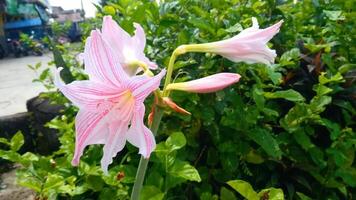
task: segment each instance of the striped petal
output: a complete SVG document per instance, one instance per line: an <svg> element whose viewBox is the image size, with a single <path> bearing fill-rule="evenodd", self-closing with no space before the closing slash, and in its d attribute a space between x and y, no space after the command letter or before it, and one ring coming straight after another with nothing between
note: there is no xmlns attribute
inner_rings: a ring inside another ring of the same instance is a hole
<svg viewBox="0 0 356 200"><path fill-rule="evenodd" d="M84 52L85 72L89 75L89 79L98 82L100 82L114 86L120 86L123 82L127 81L127 76L120 63L116 55L115 56L113 51L109 45L102 37L100 31L94 30L96 31L92 31L91 36L87 39L85 48Z"/></svg>
<svg viewBox="0 0 356 200"><path fill-rule="evenodd" d="M219 73L210 76L195 80L186 82L176 83L169 84L167 87L167 90L179 90L188 92L201 93L206 93L215 92L219 90L221 90L228 86L237 82L238 82L241 76L239 74L231 73Z"/></svg>
<svg viewBox="0 0 356 200"><path fill-rule="evenodd" d="M60 69L56 71L54 83L65 96L75 105L80 108L84 108L92 111L96 110L98 105L102 103L105 100L112 98L117 98L124 89L119 88L115 88L110 85L99 82L90 81L86 80L80 81L75 81L71 83L66 85L61 81L60 76Z"/></svg>
<svg viewBox="0 0 356 200"><path fill-rule="evenodd" d="M106 175L108 172L108 166L112 163L113 159L119 151L120 151L124 148L126 141L126 135L129 123L128 121L116 121L115 123L111 123L109 126L109 133L104 146L103 151L104 153L101 161L101 165L102 169Z"/></svg>
<svg viewBox="0 0 356 200"><path fill-rule="evenodd" d="M191 45L186 45L189 51L194 52L205 52L214 53L222 56L232 61L236 62L257 63L272 64L277 56L275 50L270 49L267 45L268 41L274 37L278 33L283 22L282 20L275 24L267 28L263 29L259 29L258 23L256 18L252 18L253 26L242 31L237 35L233 37L228 39L210 43Z"/></svg>
<svg viewBox="0 0 356 200"><path fill-rule="evenodd" d="M153 135L150 129L147 128L144 124L143 120L145 112L145 108L143 103L137 107L137 108L135 113L134 113L130 128L128 131L127 136L126 136L128 141L133 145L139 148L139 153L144 157L149 159L150 155L155 148L156 147L156 143Z"/></svg>
<svg viewBox="0 0 356 200"><path fill-rule="evenodd" d="M104 144L109 132L107 128L107 121L103 118L107 115L95 113L81 109L78 113L75 120L76 134L75 151L74 156L72 161L72 165L77 166L85 148L87 146L91 144Z"/></svg>
<svg viewBox="0 0 356 200"><path fill-rule="evenodd" d="M115 51L120 61L125 60L125 59L122 53L124 49L125 44L130 44L131 42L131 36L124 30L113 20L111 16L105 16L103 19L102 32L103 36L108 42L108 43L112 45L112 47Z"/></svg>
<svg viewBox="0 0 356 200"><path fill-rule="evenodd" d="M126 142L126 136L129 124L132 118L135 103L131 93L127 93L121 97L119 102L113 107L107 115L105 120L109 122L108 124L109 132L106 138L103 150L104 154L101 161L101 167L106 175L108 171L108 166L112 163L113 159L119 151L120 152L124 147Z"/></svg>
<svg viewBox="0 0 356 200"><path fill-rule="evenodd" d="M150 69L157 69L157 64L151 61L146 57L144 53L144 49L146 44L146 38L144 30L139 24L135 23L134 22L135 32L132 37L126 32L113 20L111 16L105 16L103 22L102 32L103 36L109 43L115 51L115 56L117 56L121 64L124 68L128 75L132 76L141 71L129 64L136 61L141 61L147 64Z"/></svg>
<svg viewBox="0 0 356 200"><path fill-rule="evenodd" d="M164 68L159 74L153 77L150 77L145 75L135 76L131 79L128 87L131 89L133 95L138 102L143 102L146 97L155 90L159 87L161 79L162 79L166 72L166 71Z"/></svg>

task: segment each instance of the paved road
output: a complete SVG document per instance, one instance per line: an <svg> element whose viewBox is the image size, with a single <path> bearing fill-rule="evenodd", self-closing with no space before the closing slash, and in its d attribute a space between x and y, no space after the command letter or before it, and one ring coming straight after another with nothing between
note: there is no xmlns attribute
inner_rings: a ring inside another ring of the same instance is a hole
<svg viewBox="0 0 356 200"><path fill-rule="evenodd" d="M28 64L34 65L39 62L42 62L42 68L46 67L48 62L52 59L50 54L46 54L40 57L36 56L30 56L19 58L7 58L0 60L0 116L4 116L26 111L26 101L31 98L38 95L41 92L46 90L40 83L32 83L32 80L38 77L36 73L27 67Z"/></svg>

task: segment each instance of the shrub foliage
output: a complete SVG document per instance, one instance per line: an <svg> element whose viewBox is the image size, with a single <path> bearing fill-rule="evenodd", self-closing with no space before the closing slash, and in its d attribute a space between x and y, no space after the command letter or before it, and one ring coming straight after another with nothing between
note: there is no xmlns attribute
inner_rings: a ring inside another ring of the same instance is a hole
<svg viewBox="0 0 356 200"><path fill-rule="evenodd" d="M141 23L147 34L147 55L162 67L167 66L170 54L181 44L210 42L232 37L251 25L251 17L257 17L261 27L266 27L282 19L284 23L279 34L270 43L279 55L275 64L271 66L256 64L233 63L219 56L210 54L190 54L180 57L175 66L175 79L181 81L193 79L223 71L239 73L242 77L238 84L216 93L199 95L174 92L171 99L190 112L192 116L183 116L167 110L157 136L158 146L152 156L141 199L239 199L243 197L249 199L351 199L356 196L356 171L354 158L356 145L355 116L356 20L356 7L352 0L324 0L284 1L233 0L229 1L215 0L187 0L165 1L159 5L155 1L108 0L103 8L99 7L97 17L83 25L84 37L94 28L100 28L102 15L112 15L127 32L133 32L133 22ZM139 159L136 148L128 146L116 158L109 171L109 176L102 175L99 164L102 153L100 145L87 148L79 167L72 167L70 163L74 149L74 117L77 110L69 104L63 115L50 122L48 126L59 130L61 145L60 150L49 156L42 156L30 153L20 154L16 153L22 143L20 133L10 141L0 140L11 148L1 151L1 157L23 164L24 168L18 171L18 183L36 191L41 198L57 199L87 199L126 199L132 187ZM74 77L81 79L86 78L81 74L82 68L63 46L58 46ZM53 101L62 103L67 101L58 93L48 93ZM42 80L50 78L47 74Z"/></svg>

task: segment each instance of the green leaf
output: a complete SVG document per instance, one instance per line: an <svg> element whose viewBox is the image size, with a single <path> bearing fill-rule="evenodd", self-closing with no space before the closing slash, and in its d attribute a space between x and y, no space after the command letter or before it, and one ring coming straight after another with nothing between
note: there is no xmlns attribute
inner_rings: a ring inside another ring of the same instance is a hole
<svg viewBox="0 0 356 200"><path fill-rule="evenodd" d="M202 19L196 18L191 17L191 18L188 19L188 22L196 27L200 29L208 32L213 35L215 34L215 30L211 24L210 24L206 21Z"/></svg>
<svg viewBox="0 0 356 200"><path fill-rule="evenodd" d="M332 89L321 84L318 84L313 86L313 90L317 93L318 96L320 96L328 94L333 91Z"/></svg>
<svg viewBox="0 0 356 200"><path fill-rule="evenodd" d="M10 146L12 151L17 151L21 148L24 143L24 138L22 133L20 132L22 131L18 131L12 138L10 142Z"/></svg>
<svg viewBox="0 0 356 200"><path fill-rule="evenodd" d="M107 187L103 188L100 192L100 194L98 200L103 200L116 199L120 199L117 196L117 194L118 192L116 188L108 188Z"/></svg>
<svg viewBox="0 0 356 200"><path fill-rule="evenodd" d="M26 153L22 155L20 160L18 162L25 166L28 165L29 165L34 162L37 161L39 161L39 156L37 156L37 155L30 152L26 152Z"/></svg>
<svg viewBox="0 0 356 200"><path fill-rule="evenodd" d="M279 62L280 65L283 66L291 65L295 64L295 62L293 62L299 60L300 56L300 50L298 48L294 48L284 53L283 54L280 59Z"/></svg>
<svg viewBox="0 0 356 200"><path fill-rule="evenodd" d="M45 182L43 186L43 190L46 191L50 191L48 190L53 189L55 190L64 185L65 184L64 179L62 176L55 174L49 174L47 177Z"/></svg>
<svg viewBox="0 0 356 200"><path fill-rule="evenodd" d="M280 122L283 128L289 132L293 132L299 129L301 123L310 117L314 117L314 115L311 115L310 111L308 108L307 104L301 103L303 104L297 104L292 108L291 108L285 116Z"/></svg>
<svg viewBox="0 0 356 200"><path fill-rule="evenodd" d="M338 68L338 71L342 74L346 73L352 70L356 69L356 64L345 64L341 66Z"/></svg>
<svg viewBox="0 0 356 200"><path fill-rule="evenodd" d="M268 200L284 200L284 194L282 189L272 188L267 188L269 189L264 189L259 192L258 195L260 198L261 199L267 199L264 197L268 197Z"/></svg>
<svg viewBox="0 0 356 200"><path fill-rule="evenodd" d="M140 197L141 200L161 200L163 199L165 195L164 193L160 191L160 189L154 186L148 185L150 186L144 186L142 189Z"/></svg>
<svg viewBox="0 0 356 200"><path fill-rule="evenodd" d="M322 151L317 147L313 146L315 147L309 149L309 152L313 161L322 169L326 167L327 165L326 161L324 159L324 155L323 151Z"/></svg>
<svg viewBox="0 0 356 200"><path fill-rule="evenodd" d="M87 183L88 187L89 188L96 192L97 192L101 191L104 187L105 184L104 181L101 176L100 176L88 175L90 176L86 176L85 182Z"/></svg>
<svg viewBox="0 0 356 200"><path fill-rule="evenodd" d="M327 128L331 134L330 133L330 137L332 140L336 140L339 137L341 133L340 126L339 124L327 119L323 118L324 119L320 119L322 120L322 124L327 127Z"/></svg>
<svg viewBox="0 0 356 200"><path fill-rule="evenodd" d="M174 151L180 149L186 145L186 139L183 133L181 132L175 132L169 136L165 143L167 147L169 147L171 151Z"/></svg>
<svg viewBox="0 0 356 200"><path fill-rule="evenodd" d="M333 148L329 148L331 149L327 149L327 153L331 155L332 155L333 159L334 159L335 163L338 167L343 167L349 166L353 163L354 157L355 156L354 153L356 153L352 150L347 151L343 151Z"/></svg>
<svg viewBox="0 0 356 200"><path fill-rule="evenodd" d="M319 78L319 83L325 85L323 84L330 83L339 83L344 81L343 77L339 71L337 74L336 74L330 77L326 77L327 73L323 72L323 74L322 72L320 76L319 74L318 80Z"/></svg>
<svg viewBox="0 0 356 200"><path fill-rule="evenodd" d="M2 143L6 145L11 146L11 142L10 142L5 138L0 138L0 143Z"/></svg>
<svg viewBox="0 0 356 200"><path fill-rule="evenodd" d="M342 11L341 10L333 11L327 10L323 10L323 12L326 16L328 18L333 21L345 20L346 19L344 15L342 15Z"/></svg>
<svg viewBox="0 0 356 200"><path fill-rule="evenodd" d="M258 154L253 150L252 150L245 156L245 160L250 163L256 164L260 164L264 162L265 161L262 156Z"/></svg>
<svg viewBox="0 0 356 200"><path fill-rule="evenodd" d="M193 59L189 59L185 61L177 61L174 65L174 70L176 70L190 65L198 63Z"/></svg>
<svg viewBox="0 0 356 200"><path fill-rule="evenodd" d="M247 133L247 136L251 138L254 141L262 147L262 148L269 156L280 159L282 154L282 153L277 142L273 136L272 137L272 133L264 129L257 128L250 131L252 132Z"/></svg>
<svg viewBox="0 0 356 200"><path fill-rule="evenodd" d="M309 137L303 130L304 129L300 129L292 133L294 137L294 138L299 145L301 145L301 146L304 150L308 150L313 147L314 147L314 145L311 141Z"/></svg>
<svg viewBox="0 0 356 200"><path fill-rule="evenodd" d="M356 187L356 169L352 167L344 167L346 168L341 168L337 170L336 169L335 175L341 177L345 183L352 187Z"/></svg>
<svg viewBox="0 0 356 200"><path fill-rule="evenodd" d="M234 190L238 192L245 198L249 200L258 200L260 199L258 195L254 190L250 184L249 183L242 180L231 180L233 181L228 181L227 184L231 186Z"/></svg>
<svg viewBox="0 0 356 200"><path fill-rule="evenodd" d="M271 67L267 67L267 72L269 77L273 83L274 84L276 85L281 83L282 81L282 74L278 72Z"/></svg>
<svg viewBox="0 0 356 200"><path fill-rule="evenodd" d="M39 77L40 82L41 81L44 81L46 78L47 80L47 78L50 74L50 69L48 68L44 70L43 70Z"/></svg>
<svg viewBox="0 0 356 200"><path fill-rule="evenodd" d="M232 192L224 187L222 187L220 191L220 200L232 200L236 199L236 197L233 192Z"/></svg>
<svg viewBox="0 0 356 200"><path fill-rule="evenodd" d="M243 29L242 25L240 23L236 23L236 24L224 30L229 33L241 32Z"/></svg>
<svg viewBox="0 0 356 200"><path fill-rule="evenodd" d="M17 173L17 177L16 182L21 186L29 188L33 190L38 193L41 192L42 188L42 184L41 180L36 177L32 176L31 176L27 173L18 171Z"/></svg>
<svg viewBox="0 0 356 200"><path fill-rule="evenodd" d="M300 192L296 192L297 196L301 199L299 200L311 200L313 199Z"/></svg>
<svg viewBox="0 0 356 200"><path fill-rule="evenodd" d="M19 153L12 151L5 151L0 149L0 158L11 161L12 162L20 162L21 160L21 155Z"/></svg>
<svg viewBox="0 0 356 200"><path fill-rule="evenodd" d="M177 160L176 160L173 165L173 166L168 169L168 173L173 176L182 178L187 180L192 181L200 182L201 180L200 176L198 172L195 167L191 166L188 162Z"/></svg>
<svg viewBox="0 0 356 200"><path fill-rule="evenodd" d="M253 93L253 98L256 104L259 109L263 109L264 108L265 100L263 94L263 90L259 88L255 87L254 86Z"/></svg>
<svg viewBox="0 0 356 200"><path fill-rule="evenodd" d="M264 96L267 98L274 99L278 98L282 98L291 101L296 102L305 101L304 97L298 92L292 89L289 89L289 90L273 92L264 92Z"/></svg>
<svg viewBox="0 0 356 200"><path fill-rule="evenodd" d="M311 100L310 105L310 109L311 109L313 113L318 114L324 111L325 110L325 106L331 103L332 99L330 96L316 96Z"/></svg>

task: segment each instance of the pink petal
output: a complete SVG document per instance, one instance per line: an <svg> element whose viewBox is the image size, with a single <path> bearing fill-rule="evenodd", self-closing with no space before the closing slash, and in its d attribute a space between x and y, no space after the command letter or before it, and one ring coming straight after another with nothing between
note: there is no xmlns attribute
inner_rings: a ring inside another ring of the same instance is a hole
<svg viewBox="0 0 356 200"><path fill-rule="evenodd" d="M150 129L147 128L144 124L143 120L145 112L145 108L143 104L142 104L137 107L136 113L135 111L131 124L130 128L126 136L128 141L133 145L139 148L139 152L143 157L148 158L149 158L151 153L155 149L156 145L155 139Z"/></svg>
<svg viewBox="0 0 356 200"><path fill-rule="evenodd" d="M157 69L157 65L153 62L152 62L146 57L144 53L144 49L146 44L146 38L145 33L142 27L138 24L134 22L134 27L136 28L135 33L132 37L126 32L113 20L112 20L111 16L105 16L102 29L103 38L104 37L115 51L115 56L117 56L120 62L124 69L130 76L132 76L141 71L135 68L131 69L129 65L131 61L132 62L138 60L144 62L148 65L150 69Z"/></svg>
<svg viewBox="0 0 356 200"><path fill-rule="evenodd" d="M131 93L126 93L128 94L122 96L116 104L110 111L105 118L108 123L109 127L109 133L106 138L104 148L103 147L104 154L101 161L101 165L104 172L107 174L108 167L112 162L112 158L116 156L117 153L123 149L126 141L126 135L128 128L129 123L131 120L134 113L134 108L135 102Z"/></svg>
<svg viewBox="0 0 356 200"><path fill-rule="evenodd" d="M269 49L267 45L257 45L253 47L253 50L250 50L251 47L248 46L248 44L246 45L241 45L239 48L241 51L237 57L237 54L236 54L233 49L231 52L225 52L219 53L223 56L232 61L237 62L245 62L250 64L257 63L263 63L268 65L269 64L274 63L275 58L277 55L275 51L276 50L273 50ZM242 52L246 52L247 53L242 53Z"/></svg>
<svg viewBox="0 0 356 200"><path fill-rule="evenodd" d="M105 174L109 173L108 172L108 166L112 163L113 159L112 158L116 156L116 154L124 148L126 141L126 135L129 123L128 121L117 121L115 122L110 124L109 127L109 134L107 138L106 139L105 144L103 150L104 153L101 162L101 166Z"/></svg>
<svg viewBox="0 0 356 200"><path fill-rule="evenodd" d="M119 97L115 99L120 102L115 103L115 105L105 112L98 113L82 109L78 113L75 120L76 128L76 145L74 157L72 163L74 165L78 165L80 156L83 154L84 149L87 145L94 144L105 144L104 149L104 156L102 160L104 164L102 166L104 170L107 170L107 166L111 163L111 158L115 156L117 152L121 151L123 147L124 143L122 137L126 134L128 126L133 114L134 104L133 98L130 94L124 93ZM122 135L118 138L114 135L116 134ZM126 130L125 127L121 127L121 125L126 125ZM105 154L105 152L109 152L109 154ZM113 155L110 157L107 155ZM107 149L105 149L105 145Z"/></svg>
<svg viewBox="0 0 356 200"><path fill-rule="evenodd" d="M143 53L146 43L146 38L144 30L140 24L136 23L134 23L134 27L136 28L134 36L133 35L132 39L139 51L140 49Z"/></svg>
<svg viewBox="0 0 356 200"><path fill-rule="evenodd" d="M155 63L151 61L143 54L141 55L143 56L139 56L139 60L141 60L141 61L146 63L149 67L149 69L157 69L158 67L159 66Z"/></svg>
<svg viewBox="0 0 356 200"><path fill-rule="evenodd" d="M280 28L283 23L283 20L280 20L280 21L273 25L264 29L257 29L251 33L252 34L247 37L251 38L255 37L263 40L267 43L268 41L272 39L274 35L275 35L279 32ZM239 35L240 35L244 32L242 31Z"/></svg>
<svg viewBox="0 0 356 200"><path fill-rule="evenodd" d="M148 95L159 87L161 79L165 75L166 71L164 68L159 74L153 77L149 77L145 75L143 75L132 77L131 82L130 82L128 87L131 89L133 95L138 102L143 102L144 100Z"/></svg>
<svg viewBox="0 0 356 200"><path fill-rule="evenodd" d="M239 74L231 73L218 73L220 74L215 74L210 76L199 79L198 79L191 81L179 83L174 83L170 84L167 86L167 90L180 90L189 92L202 93L208 93L213 92L224 89L226 87L239 81L240 77L240 75Z"/></svg>
<svg viewBox="0 0 356 200"><path fill-rule="evenodd" d="M111 16L105 16L103 19L102 33L104 38L108 41L108 43L112 45L112 47L115 51L119 57L120 61L125 59L122 54L124 45L127 44L131 45L131 36L124 30L113 20Z"/></svg>
<svg viewBox="0 0 356 200"><path fill-rule="evenodd" d="M78 113L75 120L76 134L75 153L72 161L72 165L77 166L79 163L80 158L86 146L92 144L104 144L106 139L108 135L107 124L104 119L105 115L91 112L81 109Z"/></svg>
<svg viewBox="0 0 356 200"><path fill-rule="evenodd" d="M103 39L99 31L95 30L97 31L92 31L91 36L87 39L84 53L85 69L89 76L89 79L102 82L114 86L120 86L121 83L126 81L128 77L127 76L119 62L113 51L107 43Z"/></svg>
<svg viewBox="0 0 356 200"><path fill-rule="evenodd" d="M249 63L260 63L269 64L273 63L275 58L277 55L274 50L271 50L267 45L268 41L275 35L279 32L280 27L283 22L283 20L267 28L263 29L259 29L257 21L254 17L253 22L253 26L244 30L240 33L232 38L212 43L202 44L203 47L206 53L207 52L218 54L227 58L232 61L237 62L243 61Z"/></svg>
<svg viewBox="0 0 356 200"><path fill-rule="evenodd" d="M90 81L86 80L80 81L75 81L71 83L66 85L61 81L60 76L60 69L56 71L54 83L67 98L75 105L80 108L85 108L90 110L95 111L100 103L102 103L104 99L116 98L120 95L123 90L119 88L115 88L110 85L99 82Z"/></svg>

